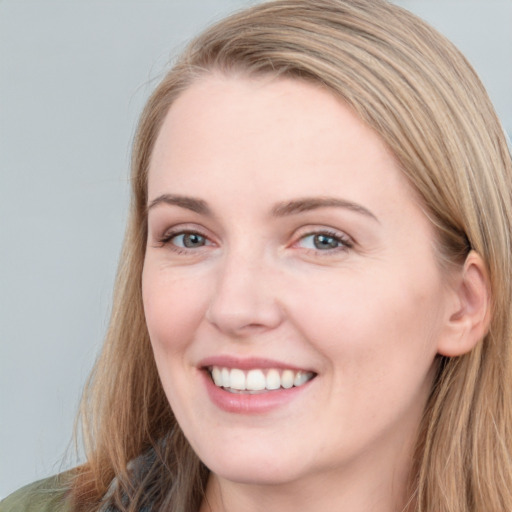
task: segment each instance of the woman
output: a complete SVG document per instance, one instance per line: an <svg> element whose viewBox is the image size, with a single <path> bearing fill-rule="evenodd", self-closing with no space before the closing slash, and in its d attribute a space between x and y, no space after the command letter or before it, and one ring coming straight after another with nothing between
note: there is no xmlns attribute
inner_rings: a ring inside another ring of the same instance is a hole
<svg viewBox="0 0 512 512"><path fill-rule="evenodd" d="M117 284L112 320L103 351L86 392L82 411L89 458L84 467L11 496L1 510L35 507L39 510L261 510L512 511L510 362L511 311L511 160L502 130L483 87L463 57L449 42L408 12L379 0L278 0L260 5L220 22L195 40L152 95L142 116L133 152L133 204Z"/></svg>

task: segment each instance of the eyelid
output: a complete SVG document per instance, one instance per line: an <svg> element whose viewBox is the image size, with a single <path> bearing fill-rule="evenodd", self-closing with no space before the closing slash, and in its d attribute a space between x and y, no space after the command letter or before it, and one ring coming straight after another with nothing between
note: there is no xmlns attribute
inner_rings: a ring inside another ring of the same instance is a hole
<svg viewBox="0 0 512 512"><path fill-rule="evenodd" d="M196 250L206 246L210 246L214 244L206 237L196 232L178 232L177 234L166 237L167 243L171 244L175 247L182 249L192 250ZM188 236L195 236L201 239L204 243L195 247L186 247L184 239ZM180 244L176 242L176 240L182 238L182 243Z"/></svg>
<svg viewBox="0 0 512 512"><path fill-rule="evenodd" d="M337 240L340 244L340 246L335 248L322 250L321 249L303 248L305 250L317 253L324 253L324 255L331 254L342 251L346 251L354 247L355 243L354 239L344 232L330 227L322 226L304 226L295 234L293 244L292 242L292 247L297 247L301 241L309 237L317 235L323 235Z"/></svg>
<svg viewBox="0 0 512 512"><path fill-rule="evenodd" d="M332 255L340 252L344 252L353 248L355 244L355 240L345 232L338 229L322 225L309 225L303 226L296 230L292 237L292 242L287 246L323 256ZM207 248L218 245L209 231L202 226L194 223L185 223L168 227L159 234L153 235L156 246L159 247L171 246L172 250L178 252L184 252L197 253L206 247ZM307 238L316 235L322 235L336 239L341 244L337 247L321 249L317 248L300 247L300 242ZM183 247L171 243L172 239L178 235L196 234L204 238L206 242L204 245L196 247Z"/></svg>
<svg viewBox="0 0 512 512"><path fill-rule="evenodd" d="M154 235L155 242L161 246L173 245L170 240L180 235L192 234L196 234L204 238L209 242L204 246L209 246L216 245L215 241L205 228L196 224L178 224L172 227L168 227L159 234ZM184 251L196 251L201 248L187 248L174 245L174 249L181 249Z"/></svg>

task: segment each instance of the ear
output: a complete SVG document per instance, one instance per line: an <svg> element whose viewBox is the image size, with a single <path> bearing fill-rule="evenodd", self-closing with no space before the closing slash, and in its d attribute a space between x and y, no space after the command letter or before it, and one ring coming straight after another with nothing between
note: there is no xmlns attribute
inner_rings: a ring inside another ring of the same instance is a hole
<svg viewBox="0 0 512 512"><path fill-rule="evenodd" d="M480 256L472 250L467 257L461 272L456 278L453 287L455 298L453 310L449 312L447 333L439 339L438 353L445 356L452 357L459 356L472 350L479 341L487 334L491 318L491 301L490 286L485 264Z"/></svg>

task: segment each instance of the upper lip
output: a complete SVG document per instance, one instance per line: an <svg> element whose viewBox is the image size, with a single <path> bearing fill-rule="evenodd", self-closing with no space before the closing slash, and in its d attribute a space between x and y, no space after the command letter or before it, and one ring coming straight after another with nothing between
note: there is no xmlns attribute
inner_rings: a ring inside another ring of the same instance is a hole
<svg viewBox="0 0 512 512"><path fill-rule="evenodd" d="M316 373L311 369L267 358L252 357L250 358L243 358L226 355L218 355L205 358L200 361L198 366L202 368L208 368L213 366L227 368L235 368L244 370L259 369L290 369L296 371L308 371Z"/></svg>

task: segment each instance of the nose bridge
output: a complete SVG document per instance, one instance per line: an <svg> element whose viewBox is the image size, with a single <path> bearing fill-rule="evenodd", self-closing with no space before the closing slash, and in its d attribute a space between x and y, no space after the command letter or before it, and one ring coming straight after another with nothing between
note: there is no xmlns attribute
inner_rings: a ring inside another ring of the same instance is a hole
<svg viewBox="0 0 512 512"><path fill-rule="evenodd" d="M207 313L207 319L219 329L227 334L239 336L259 330L271 329L279 325L281 318L281 310L276 292L275 282L276 268L271 258L265 258L265 249L249 242L234 246L226 252L219 263L215 284L215 289Z"/></svg>

